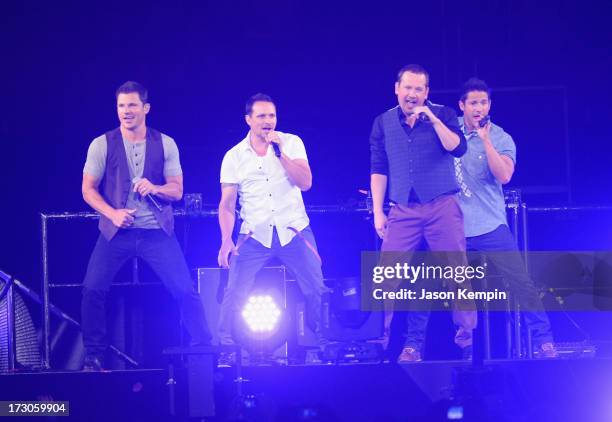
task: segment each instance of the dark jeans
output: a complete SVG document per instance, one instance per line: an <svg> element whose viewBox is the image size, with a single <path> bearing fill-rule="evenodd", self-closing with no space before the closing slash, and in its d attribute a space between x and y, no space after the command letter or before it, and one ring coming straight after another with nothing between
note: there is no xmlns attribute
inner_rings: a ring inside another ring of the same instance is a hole
<svg viewBox="0 0 612 422"><path fill-rule="evenodd" d="M234 344L232 336L233 321L252 289L256 275L268 261L275 257L279 259L295 275L298 284L306 300L308 323L321 341L321 330L320 324L321 312L321 295L328 290L324 284L319 257L307 246L305 239L316 250L316 244L313 232L308 225L301 233L304 239L297 235L285 246L281 246L275 229L271 248L267 248L253 238L249 238L239 247L238 254L233 255L231 259L227 286L225 290L220 312L219 329L220 343L226 345ZM238 245L244 239L245 235L239 235Z"/></svg>
<svg viewBox="0 0 612 422"><path fill-rule="evenodd" d="M210 341L211 337L206 321L203 307L199 296L195 291L185 259L175 236L171 237L161 230L130 229L119 230L110 242L100 234L90 258L83 286L82 301L81 305L83 341L88 355L101 358L107 347L106 332L105 304L107 292L118 271L128 259L139 257L150 266L178 302L182 320L191 337L192 344L205 343Z"/></svg>
<svg viewBox="0 0 612 422"><path fill-rule="evenodd" d="M550 323L536 289L527 271L522 257L517 247L515 240L507 225L500 225L493 231L482 235L467 238L467 250L483 252L489 264L493 265L508 284L510 292L514 294L520 305L526 323L532 332L534 342L536 346L553 341ZM487 254L486 252L497 252Z"/></svg>
<svg viewBox="0 0 612 422"><path fill-rule="evenodd" d="M409 262L412 254L424 239L432 251L448 252L447 257L448 264L455 265L466 265L464 226L462 212L454 195L443 195L427 203L410 203L406 206L397 205L392 208L388 216L387 231L382 244L383 260L387 257L392 257L394 252L405 252L402 257L403 262ZM476 326L477 314L473 303L463 304L453 301L453 321L458 328L455 337L455 342L459 347L464 348L472 344L472 331ZM429 317L429 311L414 311L406 312L405 345L420 349L424 341L427 324ZM385 328L389 329L394 309L394 300L385 300ZM389 280L389 289L396 290L399 285L400 280ZM382 266L390 263L383 262Z"/></svg>

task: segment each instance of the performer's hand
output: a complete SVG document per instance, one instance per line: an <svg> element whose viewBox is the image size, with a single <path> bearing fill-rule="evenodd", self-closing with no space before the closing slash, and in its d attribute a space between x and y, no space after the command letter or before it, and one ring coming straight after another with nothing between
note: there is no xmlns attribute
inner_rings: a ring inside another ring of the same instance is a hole
<svg viewBox="0 0 612 422"><path fill-rule="evenodd" d="M270 131L266 136L265 140L269 143L275 143L280 146L282 146L282 141L280 137L276 131Z"/></svg>
<svg viewBox="0 0 612 422"><path fill-rule="evenodd" d="M229 260L230 254L238 255L238 252L232 239L230 239L223 241L218 254L218 263L220 267L225 268L229 268Z"/></svg>
<svg viewBox="0 0 612 422"><path fill-rule="evenodd" d="M145 196L149 194L156 195L159 191L159 186L155 185L145 178L143 178L134 184L134 192L138 192L141 196Z"/></svg>
<svg viewBox="0 0 612 422"><path fill-rule="evenodd" d="M374 224L376 232L381 239L383 239L386 233L387 227L387 216L383 213L385 212L374 212Z"/></svg>
<svg viewBox="0 0 612 422"><path fill-rule="evenodd" d="M417 116L421 113L425 113L431 122L433 123L439 120L433 112L432 112L428 106L422 105L424 106L417 106L413 108L414 115Z"/></svg>
<svg viewBox="0 0 612 422"><path fill-rule="evenodd" d="M486 142L490 142L490 134L491 122L489 121L485 126L481 128L479 126L476 130L477 134L478 134L479 138Z"/></svg>
<svg viewBox="0 0 612 422"><path fill-rule="evenodd" d="M116 209L112 215L111 220L114 225L119 228L126 228L132 225L134 220L134 216L133 216L137 209Z"/></svg>

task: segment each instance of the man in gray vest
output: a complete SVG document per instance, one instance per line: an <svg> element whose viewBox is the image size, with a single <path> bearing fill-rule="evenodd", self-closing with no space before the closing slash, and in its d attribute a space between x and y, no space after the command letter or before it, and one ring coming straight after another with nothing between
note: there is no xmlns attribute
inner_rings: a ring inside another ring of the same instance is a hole
<svg viewBox="0 0 612 422"><path fill-rule="evenodd" d="M506 208L502 186L510 181L514 172L516 157L516 146L511 136L500 127L489 120L489 114L491 106L490 89L484 81L473 77L464 84L459 104L463 114L459 119L459 124L467 139L467 153L456 161L456 174L460 189L459 200L464 216L467 250L485 253L488 262L495 267L507 283L521 306L526 323L533 334L536 357L552 358L557 357L549 320L519 252L514 238L509 229L507 222Z"/></svg>
<svg viewBox="0 0 612 422"><path fill-rule="evenodd" d="M117 112L121 126L93 140L89 148L83 172L82 191L84 200L100 214L99 228L101 233L91 255L83 285L82 304L82 330L86 354L84 370L101 370L106 347L105 298L116 273L129 258L138 257L144 260L159 277L177 301L180 308L182 320L190 335L193 344L209 344L211 338L200 299L194 288L186 262L174 233L174 223L171 202L180 200L183 192L183 180L178 149L173 139L151 128L146 126L146 116L150 110L147 91L141 84L129 81L116 90Z"/></svg>
<svg viewBox="0 0 612 422"><path fill-rule="evenodd" d="M466 150L466 140L458 126L456 113L450 108L432 103L427 100L429 91L429 75L421 65L412 64L403 67L398 73L395 88L398 105L375 118L370 138L371 160L371 184L375 229L383 241L381 249L383 253L402 252L406 261L410 261L410 252L416 250L424 239L432 251L451 252L448 257L457 261L455 265L466 265L465 242L462 213L456 198L458 187L455 179L453 158L462 156ZM420 361L428 313L412 311L406 314L407 322L405 344L398 362ZM454 302L453 320L459 328L454 342L467 353L471 352L472 332L476 324L476 310L458 310ZM394 306L392 300L385 300L385 331L388 338ZM384 211L384 201L389 184L389 199L395 203L387 217ZM388 288L395 291L399 284L399 279L388 280Z"/></svg>

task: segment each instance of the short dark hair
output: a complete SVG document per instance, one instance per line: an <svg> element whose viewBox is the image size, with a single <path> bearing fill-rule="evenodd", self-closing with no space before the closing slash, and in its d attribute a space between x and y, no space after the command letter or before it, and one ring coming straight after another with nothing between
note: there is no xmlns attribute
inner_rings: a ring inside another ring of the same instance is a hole
<svg viewBox="0 0 612 422"><path fill-rule="evenodd" d="M127 81L120 86L116 91L116 99L122 93L126 94L131 93L138 93L139 97L143 104L148 103L148 92L146 88L141 84L137 82L133 81Z"/></svg>
<svg viewBox="0 0 612 422"><path fill-rule="evenodd" d="M429 84L429 75L425 68L423 66L416 64L409 64L404 66L398 71L397 78L396 82L400 82L402 77L404 73L409 72L416 74L421 74L425 75L426 79L426 86L430 85Z"/></svg>
<svg viewBox="0 0 612 422"><path fill-rule="evenodd" d="M252 112L253 105L254 103L259 101L264 102L269 102L273 104L275 104L272 98L268 95L262 93L258 93L253 95L247 100L245 107L245 111L246 115L250 115Z"/></svg>
<svg viewBox="0 0 612 422"><path fill-rule="evenodd" d="M460 100L463 104L467 98L468 94L473 91L479 91L486 92L490 100L491 96L491 91L487 84L482 80L475 77L472 77L465 82L462 88Z"/></svg>

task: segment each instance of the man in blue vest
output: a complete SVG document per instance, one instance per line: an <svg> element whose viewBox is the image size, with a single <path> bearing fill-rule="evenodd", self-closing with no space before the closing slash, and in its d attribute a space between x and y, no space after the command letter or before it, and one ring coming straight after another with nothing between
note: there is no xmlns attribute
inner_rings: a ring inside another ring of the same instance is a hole
<svg viewBox="0 0 612 422"><path fill-rule="evenodd" d="M120 126L93 140L89 148L83 172L82 193L85 201L100 214L99 228L101 233L91 255L83 285L82 302L82 330L86 354L84 370L101 370L106 346L105 299L111 283L121 266L130 258L138 257L144 260L159 277L179 304L182 320L191 337L192 344L209 344L211 338L201 301L194 288L186 262L174 233L174 223L171 202L180 200L183 192L183 179L178 149L173 139L146 125L146 116L150 110L147 91L140 83L130 81L123 84L116 92L117 110Z"/></svg>
<svg viewBox="0 0 612 422"><path fill-rule="evenodd" d="M432 103L427 100L429 91L429 75L421 65L409 64L398 71L395 89L398 105L378 116L374 122L370 138L371 160L371 186L375 228L382 241L383 260L393 253L403 252L405 261L410 261L410 254L425 240L432 251L448 252L449 263L456 265L466 265L465 242L462 213L456 197L458 187L455 179L453 158L462 156L466 150L466 140L458 125L455 112L450 108ZM403 362L420 361L429 313L412 311L406 314L407 322L404 347L398 361ZM454 302L453 320L458 327L454 342L467 354L471 352L472 332L476 324L476 311L472 308L459 310L458 303ZM388 337L394 306L392 300L385 300L385 330ZM389 184L388 198L395 203L387 217L384 211L384 201L387 190ZM399 279L390 279L386 288L396 290L399 284Z"/></svg>
<svg viewBox="0 0 612 422"><path fill-rule="evenodd" d="M456 175L460 189L459 200L464 215L465 231L468 251L486 252L487 261L494 266L509 285L511 291L521 306L525 320L533 335L536 357L552 358L557 357L549 321L537 292L527 272L515 240L508 227L505 202L502 186L510 181L513 175L516 161L516 147L512 137L499 126L491 122L488 118L491 106L490 89L484 81L472 77L464 85L459 103L463 116L459 118L459 124L467 139L467 153L456 161Z"/></svg>

